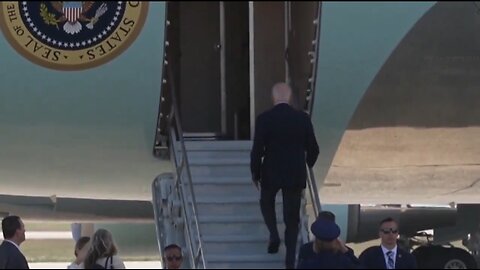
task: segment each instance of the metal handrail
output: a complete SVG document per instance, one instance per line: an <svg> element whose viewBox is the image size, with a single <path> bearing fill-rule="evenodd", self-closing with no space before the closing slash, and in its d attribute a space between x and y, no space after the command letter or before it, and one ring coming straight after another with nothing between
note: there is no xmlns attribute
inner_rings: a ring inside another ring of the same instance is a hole
<svg viewBox="0 0 480 270"><path fill-rule="evenodd" d="M311 91L307 105L307 111L311 119L311 116L313 111L313 107L315 93L316 81L315 79L317 71L318 65L317 65L319 54L319 47L320 33L322 6L321 0L318 4L316 18L315 40L315 46L314 59L312 67L312 79L310 87ZM321 205L315 178L313 169L307 166L308 173L307 174L307 181L313 209L316 218L321 210Z"/></svg>
<svg viewBox="0 0 480 270"><path fill-rule="evenodd" d="M313 110L314 98L315 96L316 82L315 78L317 73L318 67L317 62L318 64L320 42L321 26L322 2L323 1L319 1L318 4L316 16L316 26L314 35L315 43L314 42L315 46L314 45L315 50L313 56L312 71L311 76L312 80L310 85L310 89L311 93L308 100L307 99L306 108L310 115L312 114Z"/></svg>
<svg viewBox="0 0 480 270"><path fill-rule="evenodd" d="M187 154L177 104L175 86L171 67L167 62L165 66L167 75L167 80L170 86L171 96L171 111L168 120L168 125L170 144L171 161L176 169L176 187L180 189L180 196L184 207L182 207L186 225L187 241L189 246L193 267L196 269L201 261L204 269L206 268L206 264L204 256L202 241L202 236L198 219L198 213L197 206ZM187 210L189 204L184 187L183 177L185 172L188 181L190 197L192 201L192 216ZM175 145L177 141L180 143L181 157L179 165L178 162L177 151ZM198 246L196 250L194 246L196 241L192 236L192 222L191 218L193 218L194 226L193 231L196 235L196 239L198 239Z"/></svg>
<svg viewBox="0 0 480 270"><path fill-rule="evenodd" d="M307 181L312 202L312 205L315 217L316 218L321 210L321 205L315 178L314 175L313 169L307 166L308 168L308 172Z"/></svg>
<svg viewBox="0 0 480 270"><path fill-rule="evenodd" d="M164 228L163 227L160 222L161 214L161 209L160 205L162 202L158 200L162 199L159 191L159 187L161 179L164 174L161 175L156 177L152 184L152 202L154 214L155 222L157 244L160 252L163 252L165 246L162 240L162 232ZM163 259L163 253L162 255L162 261Z"/></svg>

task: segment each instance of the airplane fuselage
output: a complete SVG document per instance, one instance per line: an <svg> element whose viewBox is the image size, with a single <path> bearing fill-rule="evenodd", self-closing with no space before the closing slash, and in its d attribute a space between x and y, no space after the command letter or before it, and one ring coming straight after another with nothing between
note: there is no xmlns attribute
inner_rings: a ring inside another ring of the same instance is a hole
<svg viewBox="0 0 480 270"><path fill-rule="evenodd" d="M459 4L452 8L446 3L350 4L324 3L322 12L317 71L314 77L316 84L312 116L321 151L315 170L320 185L325 183L320 196L325 203L402 203L411 202L446 203L478 202L476 181L480 162L478 115L478 81L474 71L479 68L476 45L475 23L470 24L466 16L471 9L470 4ZM162 76L166 3L150 3L143 27L138 30L138 37L123 40L115 37L141 21L130 22L135 16L132 10L123 12L123 21L115 25L118 29L105 34L93 48L105 59L96 63L85 46L85 67L78 59L63 66L55 62L55 54L47 55L39 50L61 50L51 43L40 44L50 37L35 36L35 32L19 21L29 19L10 2L4 2L2 26L5 38L0 39L1 62L0 121L0 169L1 193L7 195L150 201L151 197L151 184L156 175L174 170L169 160L152 156L161 101ZM245 122L250 127L254 116L269 106L268 88L264 89L261 71L254 71L255 107ZM184 108L183 121L194 129L202 115ZM46 29L44 33L54 33L55 25L47 25L39 14L32 20ZM188 89L180 94L182 104L194 104L188 97ZM258 38L254 44L254 51L269 43ZM85 16L94 17L100 6L94 6ZM183 44L184 56L197 48ZM53 6L47 6L48 12L62 18ZM183 57L180 70L192 68ZM196 79L188 77L179 79L184 85ZM112 20L116 16L106 13L99 18ZM74 40L77 36L62 33L60 37ZM179 35L189 34L188 29L180 29ZM262 57L259 53L253 55L251 46L249 57ZM119 52L121 42L129 43ZM193 62L193 67L202 66L202 62ZM199 84L197 93L205 90ZM347 18L355 23L346 25ZM275 81L278 74L271 70ZM240 19L232 24L245 22ZM249 41L248 34L242 41ZM65 49L65 55L73 50ZM261 70L261 64L253 67ZM463 45L457 47L458 39Z"/></svg>

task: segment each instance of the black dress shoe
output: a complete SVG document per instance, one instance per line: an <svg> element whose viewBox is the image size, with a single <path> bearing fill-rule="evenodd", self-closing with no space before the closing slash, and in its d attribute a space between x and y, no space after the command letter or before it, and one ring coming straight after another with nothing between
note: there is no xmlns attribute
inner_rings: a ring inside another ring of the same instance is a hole
<svg viewBox="0 0 480 270"><path fill-rule="evenodd" d="M268 247L268 253L272 254L277 253L278 253L279 248L280 244L280 241L270 241Z"/></svg>

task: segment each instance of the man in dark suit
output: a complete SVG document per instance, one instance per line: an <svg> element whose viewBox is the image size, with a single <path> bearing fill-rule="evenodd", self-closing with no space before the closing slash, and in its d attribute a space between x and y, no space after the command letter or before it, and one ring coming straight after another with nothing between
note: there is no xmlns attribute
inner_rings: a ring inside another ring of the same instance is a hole
<svg viewBox="0 0 480 270"><path fill-rule="evenodd" d="M319 154L319 148L314 133L313 127L309 117L306 113L294 109L289 104L292 93L290 87L284 83L276 83L272 90L272 96L275 107L259 115L256 120L254 140L251 155L251 167L252 179L256 187L261 186L260 205L263 217L270 234L268 253L277 253L280 243L275 210L275 197L278 191L282 189L283 201L283 215L285 224L286 268L295 268L295 255L299 226L299 216L302 192L306 186L306 164L312 168Z"/></svg>
<svg viewBox="0 0 480 270"><path fill-rule="evenodd" d="M6 216L2 221L2 228L4 239L3 243L0 246L0 269L29 269L29 267L26 259L19 249L19 245L25 240L25 230L24 225L21 219L17 216Z"/></svg>
<svg viewBox="0 0 480 270"><path fill-rule="evenodd" d="M318 256L314 250L314 241L312 241L301 245L298 256L297 269L301 266L303 261L309 260ZM349 247L340 239L336 239L338 245L342 254L349 258L353 265L360 266L360 263L358 259L354 254L354 251ZM320 211L317 217L317 221L321 219L329 221L335 223L335 216L332 212L328 211Z"/></svg>
<svg viewBox="0 0 480 270"><path fill-rule="evenodd" d="M381 246L374 246L367 249L360 255L359 259L362 265L368 269L416 269L417 267L416 261L413 255L397 246L397 240L399 231L397 222L392 218L389 217L381 221L380 224L379 235L381 239Z"/></svg>

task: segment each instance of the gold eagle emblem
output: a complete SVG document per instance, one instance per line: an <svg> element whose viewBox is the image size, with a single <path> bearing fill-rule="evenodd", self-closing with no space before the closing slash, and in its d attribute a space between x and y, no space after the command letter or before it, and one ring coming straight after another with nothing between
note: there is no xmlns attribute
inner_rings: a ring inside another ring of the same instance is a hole
<svg viewBox="0 0 480 270"><path fill-rule="evenodd" d="M51 5L61 16L57 19L55 18L56 22L60 23L64 23L63 28L64 31L69 34L76 34L80 32L83 28L82 23L87 23L86 26L89 29L93 29L94 25L99 19L108 9L106 4L102 3L97 9L94 16L90 18L87 17L86 14L94 5L95 1L50 1ZM45 22L45 16L41 15L43 16ZM46 6L43 7L46 9Z"/></svg>

